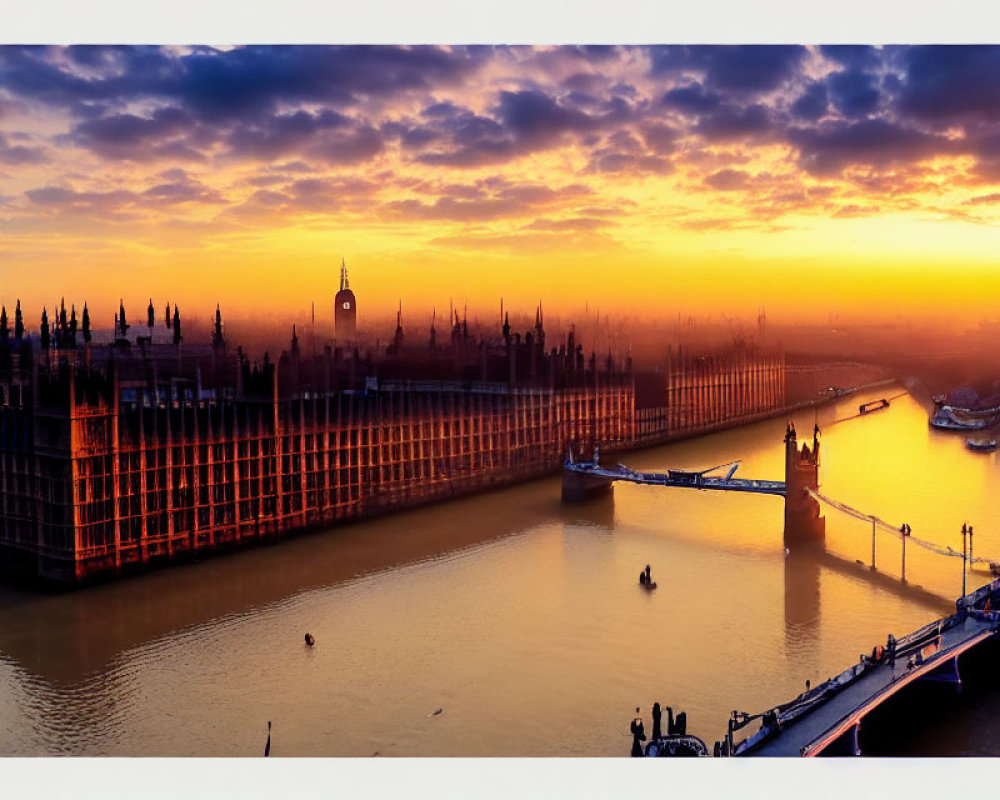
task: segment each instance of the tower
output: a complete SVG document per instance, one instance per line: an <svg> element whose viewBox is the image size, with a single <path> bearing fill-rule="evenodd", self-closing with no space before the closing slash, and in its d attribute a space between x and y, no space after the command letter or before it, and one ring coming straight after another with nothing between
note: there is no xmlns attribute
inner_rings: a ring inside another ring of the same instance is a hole
<svg viewBox="0 0 1000 800"><path fill-rule="evenodd" d="M345 341L350 341L356 338L356 321L357 317L356 300L354 293L350 290L345 261L342 259L340 283L340 288L335 297L335 335L338 340Z"/></svg>
<svg viewBox="0 0 1000 800"><path fill-rule="evenodd" d="M821 516L819 502L805 490L817 491L819 458L818 425L814 430L812 448L805 442L799 451L794 425L789 423L785 436L786 456L785 481L786 486L784 543L786 547L804 544L821 544L825 537L825 518Z"/></svg>

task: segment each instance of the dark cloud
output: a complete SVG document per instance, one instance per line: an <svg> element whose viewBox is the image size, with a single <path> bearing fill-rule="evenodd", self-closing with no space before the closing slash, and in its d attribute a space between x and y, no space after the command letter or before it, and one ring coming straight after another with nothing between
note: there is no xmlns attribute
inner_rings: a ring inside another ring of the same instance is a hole
<svg viewBox="0 0 1000 800"><path fill-rule="evenodd" d="M627 122L632 113L627 101L614 97L602 104L603 113L590 113L561 103L551 96L534 88L514 92L501 90L491 116L478 115L466 109L450 107L428 123L440 136L425 136L434 146L432 150L417 153L416 160L429 165L460 167L474 167L505 162L525 154L557 146L573 137L583 139L605 128Z"/></svg>
<svg viewBox="0 0 1000 800"><path fill-rule="evenodd" d="M743 171L731 169L722 169L708 176L704 179L704 183L713 189L725 191L738 190L746 188L750 181L750 175Z"/></svg>
<svg viewBox="0 0 1000 800"><path fill-rule="evenodd" d="M880 94L876 86L876 80L873 75L855 70L834 73L828 77L828 82L831 98L838 111L845 117L852 118L864 116L874 112L879 108Z"/></svg>
<svg viewBox="0 0 1000 800"><path fill-rule="evenodd" d="M713 92L707 92L702 84L696 82L675 88L665 93L661 101L663 105L690 114L704 114L712 111L718 107L722 99L720 94Z"/></svg>
<svg viewBox="0 0 1000 800"><path fill-rule="evenodd" d="M723 106L713 113L702 117L693 128L711 142L756 137L773 131L773 125L768 108L761 104L755 104L745 108L738 108L730 106Z"/></svg>
<svg viewBox="0 0 1000 800"><path fill-rule="evenodd" d="M237 124L228 135L226 141L231 151L238 156L271 159L295 152L322 132L348 127L349 121L347 117L328 109L313 113L302 110L291 113L257 118L244 124Z"/></svg>
<svg viewBox="0 0 1000 800"><path fill-rule="evenodd" d="M328 165L353 165L369 160L384 150L384 137L381 132L368 125L362 125L351 131L332 132L324 136L308 150L308 154Z"/></svg>
<svg viewBox="0 0 1000 800"><path fill-rule="evenodd" d="M183 182L173 184L160 184L142 193L144 197L152 200L157 204L170 205L193 202L204 203L223 203L224 199L218 192Z"/></svg>
<svg viewBox="0 0 1000 800"><path fill-rule="evenodd" d="M591 62L600 63L612 60L618 57L620 50L619 46L615 45L581 45L574 49Z"/></svg>
<svg viewBox="0 0 1000 800"><path fill-rule="evenodd" d="M604 79L597 74L579 72L581 73L575 73L562 81L562 87L571 91L586 93L595 93L604 83Z"/></svg>
<svg viewBox="0 0 1000 800"><path fill-rule="evenodd" d="M167 208L189 203L208 204L225 204L225 198L217 191L185 175L169 182L156 184L139 193L129 190L119 189L107 191L80 191L62 186L50 185L26 191L25 195L31 203L52 213L108 220L136 219L138 210L149 208Z"/></svg>
<svg viewBox="0 0 1000 800"><path fill-rule="evenodd" d="M361 97L388 96L408 90L428 90L437 85L459 83L478 66L479 60L472 52L434 47L352 46L323 47L318 46L250 46L223 52L208 51L184 56L174 82L160 89L170 96L181 98L186 105L207 117L242 116L248 113L273 112L280 104L303 103L351 104Z"/></svg>
<svg viewBox="0 0 1000 800"><path fill-rule="evenodd" d="M881 60L878 48L868 45L822 45L819 50L823 55L845 68L859 70L873 67L879 64Z"/></svg>
<svg viewBox="0 0 1000 800"><path fill-rule="evenodd" d="M590 161L589 170L593 172L618 173L622 172L668 174L674 170L674 164L669 160L658 155L628 153L609 151L602 151L595 154Z"/></svg>
<svg viewBox="0 0 1000 800"><path fill-rule="evenodd" d="M121 114L77 123L70 131L69 137L72 142L107 158L129 160L144 160L157 155L160 147L177 137L191 134L195 127L195 120L187 111L174 107L164 107L156 110L148 117L141 117L134 114Z"/></svg>
<svg viewBox="0 0 1000 800"><path fill-rule="evenodd" d="M399 121L391 121L382 125L380 130L387 138L398 139L405 149L412 150L422 150L428 145L442 138L441 132L434 127Z"/></svg>
<svg viewBox="0 0 1000 800"><path fill-rule="evenodd" d="M639 130L644 140L646 147L658 155L671 155L676 149L676 142L680 133L674 128L657 122L649 122L640 126Z"/></svg>
<svg viewBox="0 0 1000 800"><path fill-rule="evenodd" d="M963 118L979 119L994 122L1000 118L1000 46L922 46L904 49L901 59L905 70L899 100L899 108L905 113L924 120L947 124Z"/></svg>
<svg viewBox="0 0 1000 800"><path fill-rule="evenodd" d="M789 141L799 150L801 166L812 174L822 176L838 175L847 167L858 165L882 169L893 166L906 165L936 155L955 151L955 146L943 137L933 135L902 125L882 120L865 120L852 123L838 121L823 124L816 128L791 128L788 133Z"/></svg>
<svg viewBox="0 0 1000 800"><path fill-rule="evenodd" d="M462 167L473 167L509 160L516 152L514 139L492 118L478 115L466 109L456 109L440 122L438 130L445 142L440 149L420 154L416 159L426 164Z"/></svg>
<svg viewBox="0 0 1000 800"><path fill-rule="evenodd" d="M10 144L7 137L0 132L0 163L17 166L21 165L45 163L47 159L44 151L39 148Z"/></svg>
<svg viewBox="0 0 1000 800"><path fill-rule="evenodd" d="M65 187L53 186L46 186L24 192L31 203L52 213L73 216L84 216L100 219L116 219L121 220L133 218L127 214L122 213L124 209L133 205L137 198L133 192L124 190L115 190L104 192L80 192Z"/></svg>
<svg viewBox="0 0 1000 800"><path fill-rule="evenodd" d="M603 146L592 151L588 169L593 172L621 172L666 174L674 170L674 166L670 160L664 157L658 152L648 152L645 144L630 130L622 129L607 136ZM665 139L669 129L659 125L661 138ZM650 137L656 139L658 131L654 131Z"/></svg>
<svg viewBox="0 0 1000 800"><path fill-rule="evenodd" d="M591 131L597 124L596 120L583 112L561 106L547 94L532 89L518 92L500 91L497 114L503 125L520 141L536 147L546 147L566 133Z"/></svg>
<svg viewBox="0 0 1000 800"><path fill-rule="evenodd" d="M466 113L466 109L457 106L450 101L445 101L432 104L423 109L421 113L424 117L439 119L450 118L462 113Z"/></svg>
<svg viewBox="0 0 1000 800"><path fill-rule="evenodd" d="M797 118L810 121L816 121L826 113L828 108L828 95L826 85L822 82L816 81L809 84L805 91L791 106L791 112Z"/></svg>
<svg viewBox="0 0 1000 800"><path fill-rule="evenodd" d="M703 73L705 85L710 88L738 93L745 92L762 92L776 89L792 76L807 54L805 47L785 45L741 45L731 46L689 45L651 48L652 73L656 75L693 71Z"/></svg>
<svg viewBox="0 0 1000 800"><path fill-rule="evenodd" d="M176 205L188 203L219 204L225 203L225 199L219 191L210 188L186 175L183 170L167 170L175 175L170 182L154 185L142 193L142 197L154 205L165 206Z"/></svg>
<svg viewBox="0 0 1000 800"><path fill-rule="evenodd" d="M226 141L233 155L268 158L296 149L312 138L323 139L322 131L341 125L345 119L335 107L346 107L369 99L456 85L474 72L491 51L473 48L379 47L250 46L224 51L199 46L183 54L169 48L145 47L0 48L0 85L15 99L69 109L79 120L71 129L70 140L106 158L140 161L165 155L196 160L216 141ZM351 163L359 153L377 151L378 134L360 124L354 135L317 144L325 160ZM144 113L135 111L136 106L154 109ZM166 141L175 135L188 141Z"/></svg>

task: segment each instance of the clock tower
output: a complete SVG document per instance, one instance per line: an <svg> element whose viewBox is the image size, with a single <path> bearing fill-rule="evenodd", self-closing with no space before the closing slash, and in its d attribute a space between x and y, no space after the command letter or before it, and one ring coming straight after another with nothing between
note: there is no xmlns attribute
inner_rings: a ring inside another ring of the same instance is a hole
<svg viewBox="0 0 1000 800"><path fill-rule="evenodd" d="M356 320L357 314L355 294L350 290L345 262L342 258L340 288L335 298L335 335L338 340L344 342L356 339Z"/></svg>

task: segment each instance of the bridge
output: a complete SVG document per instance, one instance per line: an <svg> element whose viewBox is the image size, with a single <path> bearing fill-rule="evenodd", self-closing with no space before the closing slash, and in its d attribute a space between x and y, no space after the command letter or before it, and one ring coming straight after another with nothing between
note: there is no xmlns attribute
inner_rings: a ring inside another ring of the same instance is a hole
<svg viewBox="0 0 1000 800"><path fill-rule="evenodd" d="M811 446L805 442L799 450L795 427L790 422L785 433L786 460L784 481L733 477L740 463L736 461L700 470L670 469L666 472L639 472L621 464L610 469L599 464L599 450L595 448L593 461L575 461L572 456L563 464L562 499L567 502L577 502L610 493L615 482L622 481L640 484L703 490L727 491L775 495L785 498L785 515L784 536L786 545L821 542L825 536L825 520L820 514L820 507L815 495L818 490L819 444L819 427L814 428ZM727 467L728 471L723 475L709 474Z"/></svg>
<svg viewBox="0 0 1000 800"><path fill-rule="evenodd" d="M567 461L563 470L578 481L609 484L613 481L623 481L641 484L711 490L744 492L785 496L786 486L784 481L742 479L732 477L740 462L733 462L698 471L672 469L665 473L635 471L620 463L614 468L601 467L597 462L579 462ZM725 476L715 476L707 474L725 467L731 467Z"/></svg>
<svg viewBox="0 0 1000 800"><path fill-rule="evenodd" d="M870 656L862 655L858 663L790 701L755 716L733 711L724 740L715 744L715 756L787 756L862 755L860 735L863 720L893 696L919 681L941 681L961 688L960 656L997 637L1000 630L1000 607L1000 579L994 581L957 600L955 614L931 623L898 640L889 635L885 646L877 646ZM762 720L759 729L749 737L736 742L735 733L757 719Z"/></svg>

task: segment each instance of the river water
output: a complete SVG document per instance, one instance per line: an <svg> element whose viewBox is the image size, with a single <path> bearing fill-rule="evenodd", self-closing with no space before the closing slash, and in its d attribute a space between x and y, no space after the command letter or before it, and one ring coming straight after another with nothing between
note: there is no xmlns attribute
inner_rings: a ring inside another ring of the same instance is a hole
<svg viewBox="0 0 1000 800"><path fill-rule="evenodd" d="M962 562L908 546L904 586L899 540L878 533L875 572L870 571L871 525L827 509L827 552L823 559L783 551L781 498L620 484L608 500L574 506L561 504L558 477L64 594L0 588L0 751L3 755L258 756L272 720L272 756L623 756L629 748L628 724L639 704L647 721L653 700L688 712L688 729L710 744L724 735L730 710L763 711L849 666L892 632L901 635L951 611L962 584ZM997 456L967 451L963 437L929 430L926 409L906 394L884 411L851 420L861 401L900 392L890 387L793 417L801 434L821 426L821 492L895 524L907 521L917 537L961 549L961 523L975 525L975 553L1000 557L1000 507L991 501L1000 478ZM738 476L783 479L785 419L775 420L619 457L632 468L703 467L742 458ZM999 696L972 699L925 735L911 737L901 754L997 754ZM648 562L660 587L649 594L637 586L638 572ZM969 589L990 580L984 569L969 576ZM303 645L306 631L316 636L315 648Z"/></svg>

